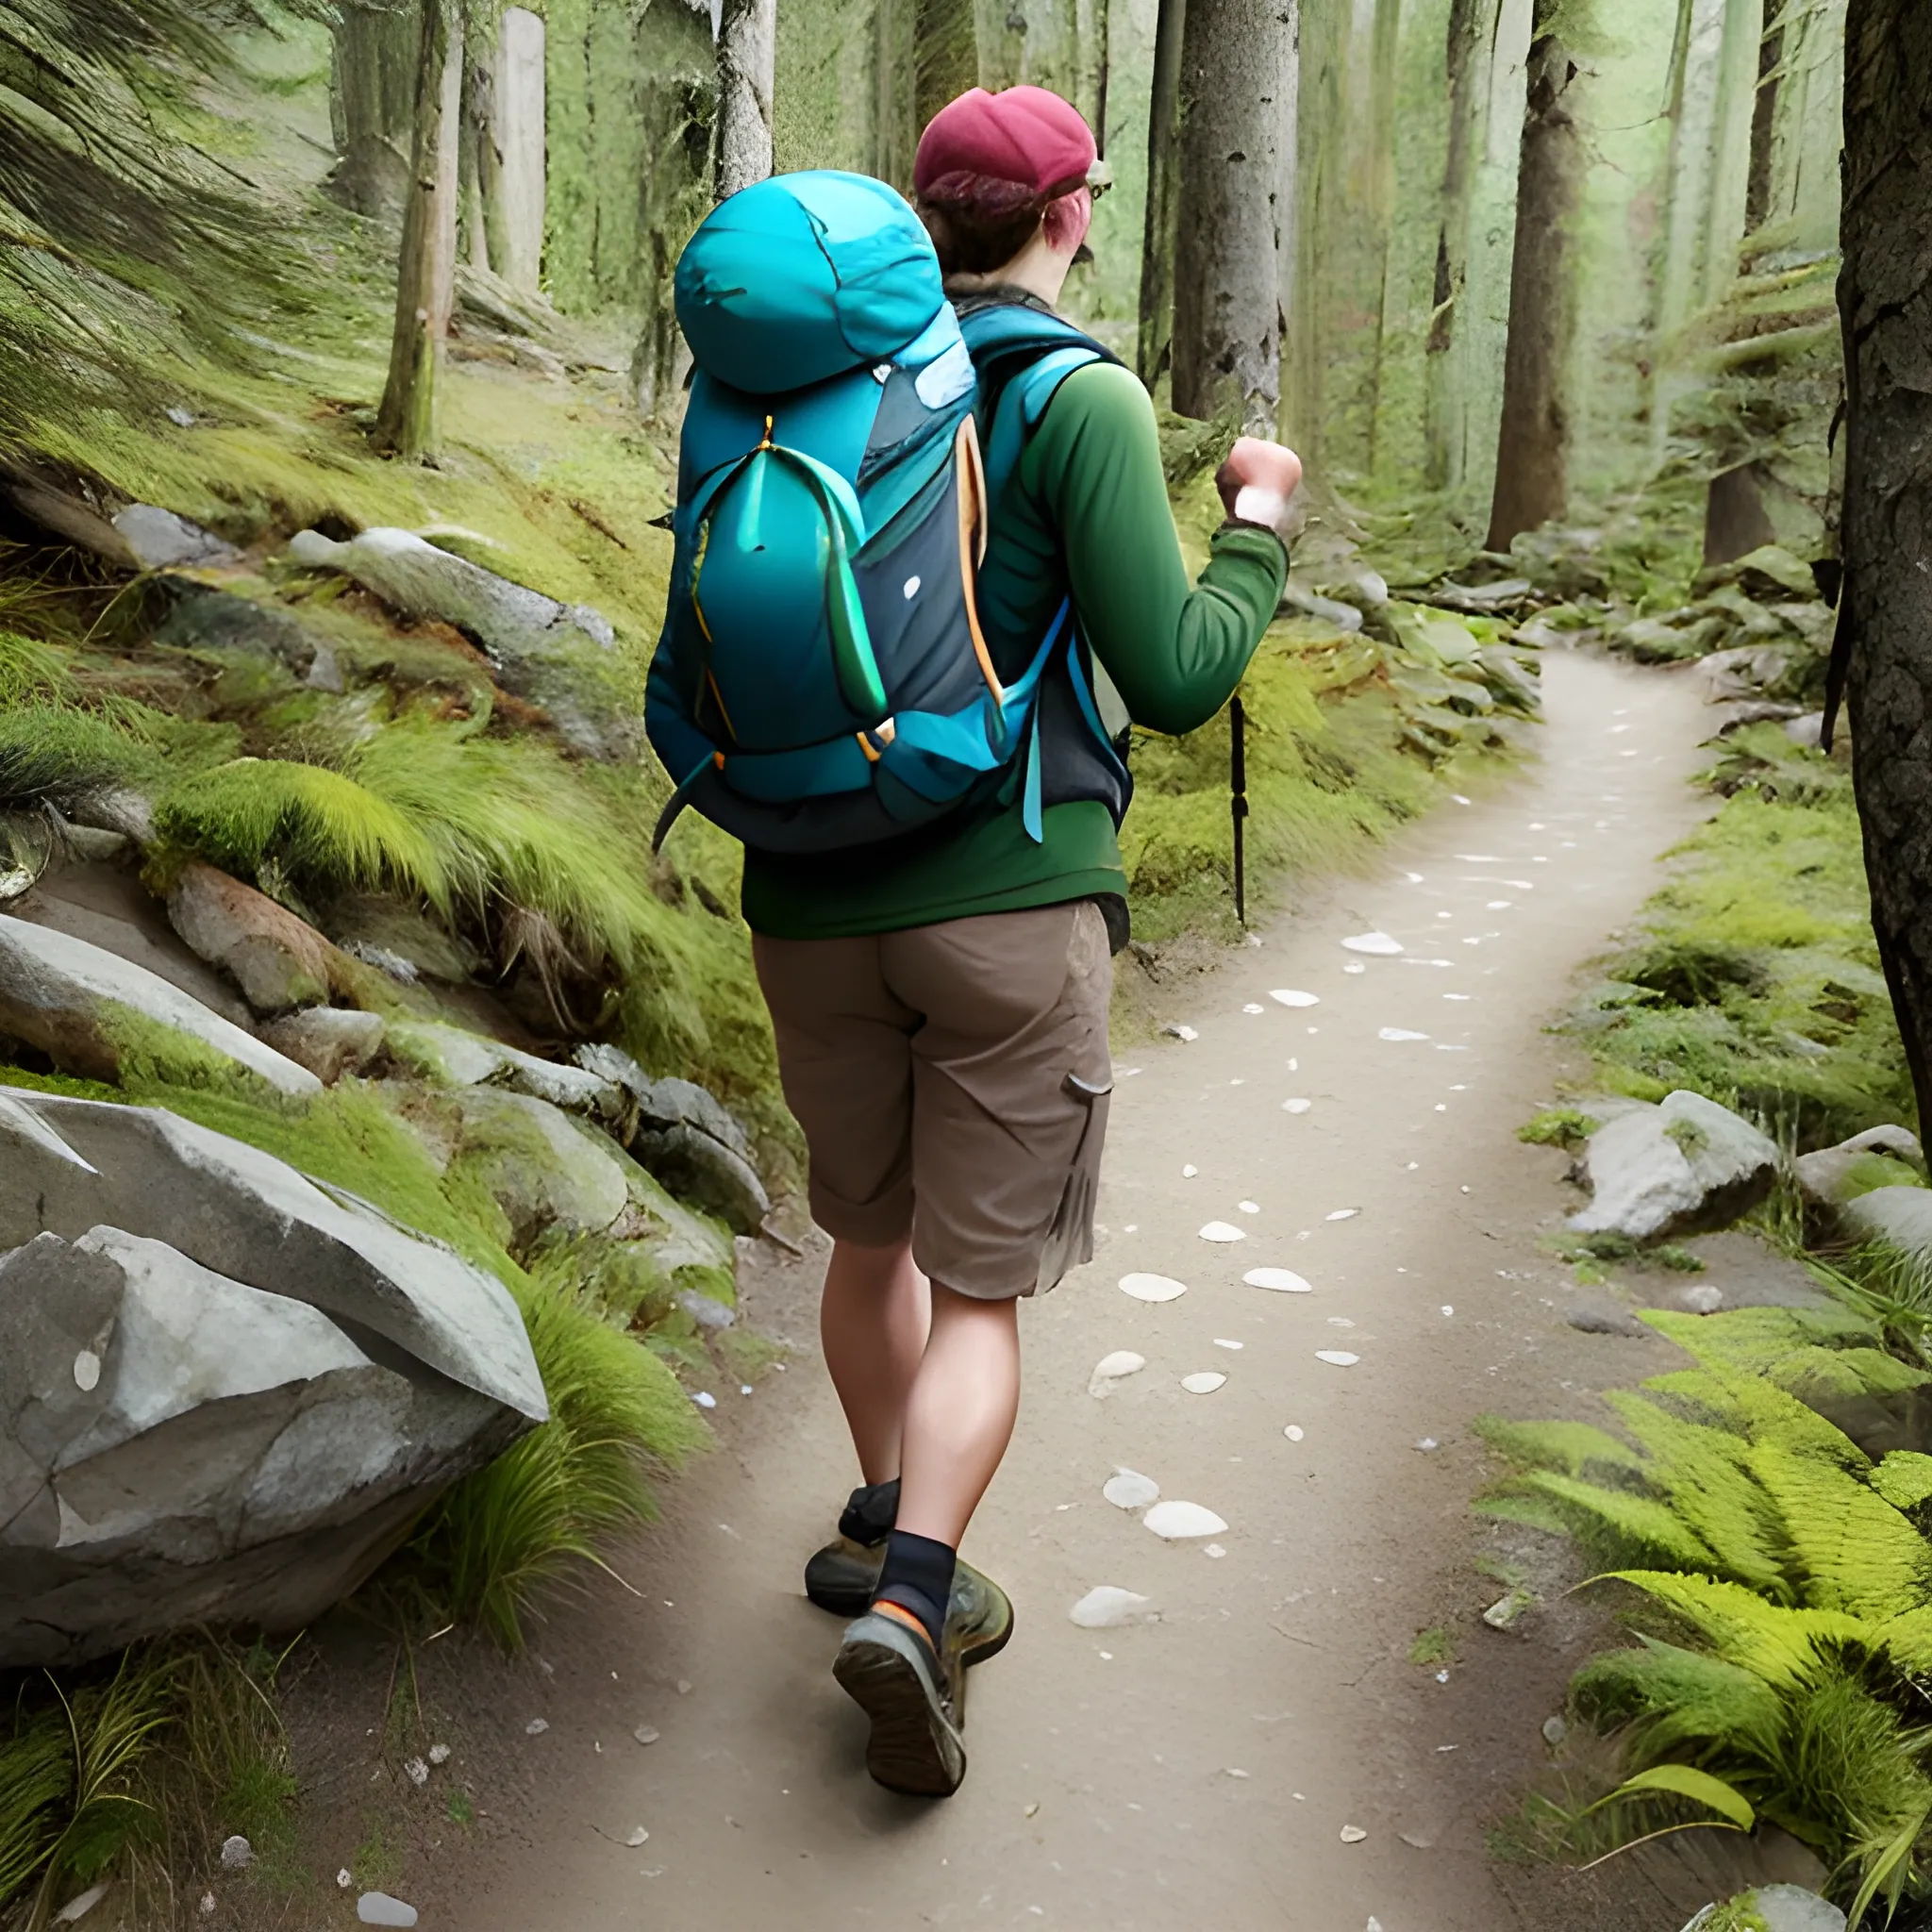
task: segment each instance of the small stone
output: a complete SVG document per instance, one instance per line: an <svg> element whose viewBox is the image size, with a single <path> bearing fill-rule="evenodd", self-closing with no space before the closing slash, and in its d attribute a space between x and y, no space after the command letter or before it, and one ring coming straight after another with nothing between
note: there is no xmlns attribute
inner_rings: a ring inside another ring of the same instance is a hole
<svg viewBox="0 0 1932 1932"><path fill-rule="evenodd" d="M1130 1273L1121 1278L1118 1285L1124 1292L1136 1299L1150 1303L1164 1303L1174 1299L1188 1291L1185 1284L1167 1276L1146 1273Z"/></svg>
<svg viewBox="0 0 1932 1932"><path fill-rule="evenodd" d="M625 1842L629 1848L639 1848L648 1841L650 1835L647 1829L640 1825L632 1828L626 1837Z"/></svg>
<svg viewBox="0 0 1932 1932"><path fill-rule="evenodd" d="M659 1740L661 1734L658 1728L647 1724L641 1724L634 1728L632 1735L640 1745L648 1746Z"/></svg>
<svg viewBox="0 0 1932 1932"><path fill-rule="evenodd" d="M1417 1441L1413 1445L1416 1450L1423 1453L1433 1453L1441 1447L1439 1441L1434 1437L1424 1437Z"/></svg>
<svg viewBox="0 0 1932 1932"><path fill-rule="evenodd" d="M679 1695L689 1695L694 1685L689 1680L678 1679L675 1687Z"/></svg>
<svg viewBox="0 0 1932 1932"><path fill-rule="evenodd" d="M406 1775L413 1785L420 1789L426 1784L429 1774L429 1766L421 1757L407 1760L403 1767Z"/></svg>
<svg viewBox="0 0 1932 1932"><path fill-rule="evenodd" d="M1037 1815L1041 1807L1039 1801L1031 1801L1024 1808L1023 1815L1029 1819Z"/></svg>
<svg viewBox="0 0 1932 1932"><path fill-rule="evenodd" d="M1320 1003L1319 996L1303 991L1289 989L1271 990L1270 998L1289 1008L1306 1008Z"/></svg>
<svg viewBox="0 0 1932 1932"><path fill-rule="evenodd" d="M1224 1338L1214 1338L1214 1345L1218 1346L1230 1351L1239 1352L1243 1351L1245 1344L1240 1341Z"/></svg>
<svg viewBox="0 0 1932 1932"><path fill-rule="evenodd" d="M419 1922L416 1907L382 1892L364 1892L358 1900L358 1918L363 1924L392 1927L415 1927Z"/></svg>
<svg viewBox="0 0 1932 1932"><path fill-rule="evenodd" d="M92 1351L82 1350L75 1356L73 1373L75 1385L84 1393L92 1392L98 1385L101 1370L101 1362L98 1355Z"/></svg>
<svg viewBox="0 0 1932 1932"><path fill-rule="evenodd" d="M1113 1385L1118 1381L1140 1372L1146 1366L1146 1357L1135 1352L1120 1350L1105 1356L1092 1371L1088 1387L1090 1395L1103 1399L1112 1392Z"/></svg>
<svg viewBox="0 0 1932 1932"><path fill-rule="evenodd" d="M1487 1626L1499 1630L1507 1630L1517 1623L1524 1610L1531 1607L1536 1599L1527 1591L1520 1588L1512 1590L1484 1611L1482 1620Z"/></svg>
<svg viewBox="0 0 1932 1932"><path fill-rule="evenodd" d="M1344 1351L1317 1351L1316 1358L1327 1364L1340 1367L1347 1367L1357 1365L1360 1358L1357 1355Z"/></svg>
<svg viewBox="0 0 1932 1932"><path fill-rule="evenodd" d="M706 1391L692 1391L691 1398L695 1405L706 1409L712 1409L717 1406L715 1396Z"/></svg>
<svg viewBox="0 0 1932 1932"><path fill-rule="evenodd" d="M1266 1011L1264 1007L1257 1003L1248 1003L1243 1005L1242 1011L1247 1015L1258 1015Z"/></svg>
<svg viewBox="0 0 1932 1932"><path fill-rule="evenodd" d="M1392 957L1402 954L1405 949L1402 944L1388 934L1377 930L1345 939L1341 942L1346 950L1359 954L1376 957Z"/></svg>
<svg viewBox="0 0 1932 1932"><path fill-rule="evenodd" d="M1238 1205L1238 1210L1245 1214L1258 1214L1261 1210L1258 1203L1248 1200L1241 1200Z"/></svg>
<svg viewBox="0 0 1932 1932"><path fill-rule="evenodd" d="M1567 1723L1561 1715L1553 1715L1545 1719L1541 1728L1543 1739L1552 1747L1561 1746L1567 1737Z"/></svg>
<svg viewBox="0 0 1932 1932"><path fill-rule="evenodd" d="M1219 1220L1207 1223L1199 1231L1199 1239L1217 1243L1229 1243L1241 1241L1246 1238L1244 1230Z"/></svg>
<svg viewBox="0 0 1932 1932"><path fill-rule="evenodd" d="M1116 1507L1129 1511L1144 1507L1158 1501L1160 1488L1152 1478L1127 1468L1120 1468L1103 1486L1103 1497Z"/></svg>
<svg viewBox="0 0 1932 1932"><path fill-rule="evenodd" d="M1181 1386L1187 1392L1197 1395L1214 1392L1224 1386L1228 1379L1225 1374L1216 1372L1196 1372L1181 1377Z"/></svg>
<svg viewBox="0 0 1932 1932"><path fill-rule="evenodd" d="M1368 970L1366 962L1352 959L1343 963L1342 971L1349 974L1364 974Z"/></svg>
<svg viewBox="0 0 1932 1932"><path fill-rule="evenodd" d="M1070 1620L1079 1627L1092 1629L1121 1627L1137 1622L1151 1621L1150 1597L1115 1586L1102 1585L1091 1589L1069 1611Z"/></svg>
<svg viewBox="0 0 1932 1932"><path fill-rule="evenodd" d="M199 1902L198 1911L204 1916L212 1916L217 1908L217 1902L213 1892L205 1892Z"/></svg>
<svg viewBox="0 0 1932 1932"><path fill-rule="evenodd" d="M1425 1041L1430 1036L1419 1031L1392 1026L1385 1026L1379 1030L1378 1036L1382 1041L1394 1042Z"/></svg>
<svg viewBox="0 0 1932 1932"><path fill-rule="evenodd" d="M1679 1302L1688 1311L1699 1315L1711 1315L1723 1308L1724 1299L1722 1290L1711 1284L1697 1284L1685 1288L1679 1294Z"/></svg>
<svg viewBox="0 0 1932 1932"><path fill-rule="evenodd" d="M1159 1030L1164 1035L1185 1042L1199 1039L1198 1030L1189 1025L1178 1024L1168 1024Z"/></svg>
<svg viewBox="0 0 1932 1932"><path fill-rule="evenodd" d="M1183 1178L1189 1178L1195 1177L1199 1172L1198 1166L1189 1163L1183 1165L1181 1172Z"/></svg>
<svg viewBox="0 0 1932 1932"><path fill-rule="evenodd" d="M1312 1102L1306 1098L1291 1098L1283 1103L1282 1110L1297 1115L1306 1113L1311 1109Z"/></svg>
<svg viewBox="0 0 1932 1932"><path fill-rule="evenodd" d="M1229 1525L1211 1510L1189 1501L1170 1500L1158 1503L1142 1517L1142 1524L1157 1535L1170 1541L1212 1537L1225 1532Z"/></svg>
<svg viewBox="0 0 1932 1932"><path fill-rule="evenodd" d="M1291 1424L1286 1426L1283 1433L1287 1440L1295 1442L1299 1442L1305 1440L1305 1431L1301 1426Z"/></svg>
<svg viewBox="0 0 1932 1932"><path fill-rule="evenodd" d="M1224 1547L1218 1543L1209 1543L1205 1546L1204 1555L1210 1558L1224 1558L1227 1553Z"/></svg>
<svg viewBox="0 0 1932 1932"><path fill-rule="evenodd" d="M1369 1834L1363 1828L1351 1824L1342 1826L1340 1835L1341 1842L1353 1844L1364 1841Z"/></svg>
<svg viewBox="0 0 1932 1932"><path fill-rule="evenodd" d="M529 1721L525 1727L526 1736L535 1737L547 1732L549 1725L547 1720L538 1717Z"/></svg>
<svg viewBox="0 0 1932 1932"><path fill-rule="evenodd" d="M1341 1222L1358 1216L1361 1210L1357 1208L1347 1208L1329 1212L1324 1218L1331 1223Z"/></svg>
<svg viewBox="0 0 1932 1932"><path fill-rule="evenodd" d="M254 1863L255 1854L247 1837L237 1835L226 1839L221 1846L220 1863L226 1869L242 1869Z"/></svg>
<svg viewBox="0 0 1932 1932"><path fill-rule="evenodd" d="M430 1746L427 1756L429 1764L440 1767L448 1761L452 1754L450 1746L445 1743L439 1742Z"/></svg>
<svg viewBox="0 0 1932 1932"><path fill-rule="evenodd" d="M339 1888L344 1890L351 1889L354 1883L353 1875L347 1868L341 1868L337 1874L337 1881Z"/></svg>
<svg viewBox="0 0 1932 1932"><path fill-rule="evenodd" d="M1295 1293L1309 1293L1313 1291L1311 1284L1299 1274L1288 1270L1270 1267L1260 1267L1248 1271L1243 1277L1244 1283L1252 1287L1276 1291Z"/></svg>

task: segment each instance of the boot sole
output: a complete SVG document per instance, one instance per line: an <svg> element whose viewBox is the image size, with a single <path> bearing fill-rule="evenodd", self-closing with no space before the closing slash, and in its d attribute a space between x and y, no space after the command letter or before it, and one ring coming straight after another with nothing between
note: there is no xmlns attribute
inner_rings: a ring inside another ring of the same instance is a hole
<svg viewBox="0 0 1932 1932"><path fill-rule="evenodd" d="M850 1629L834 1664L834 1677L872 1723L866 1758L868 1773L880 1786L908 1796L950 1797L961 1785L967 1765L963 1743L934 1701L925 1673L911 1652L921 1640L884 1618L867 1617Z"/></svg>

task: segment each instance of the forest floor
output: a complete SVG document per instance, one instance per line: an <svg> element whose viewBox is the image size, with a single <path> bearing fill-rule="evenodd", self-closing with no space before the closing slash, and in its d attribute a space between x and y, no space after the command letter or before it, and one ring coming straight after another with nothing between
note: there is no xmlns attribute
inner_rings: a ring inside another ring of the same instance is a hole
<svg viewBox="0 0 1932 1932"><path fill-rule="evenodd" d="M530 1656L511 1662L458 1637L408 1659L408 1739L447 1742L454 1755L421 1790L397 1776L396 1657L318 1633L333 1667L291 1687L309 1853L471 1932L949 1924L1382 1932L1674 1932L1702 1904L1750 1879L1698 1832L1583 1875L1496 1857L1493 1839L1531 1787L1559 1788L1565 1754L1544 1741L1569 1674L1606 1625L1551 1539L1471 1516L1486 1471L1474 1417L1590 1412L1592 1391L1667 1368L1675 1352L1657 1335L1585 1333L1565 1319L1607 1293L1578 1289L1546 1242L1574 1200L1555 1152L1520 1146L1515 1130L1581 1068L1546 1031L1576 975L1656 889L1660 857L1708 808L1688 783L1709 723L1690 677L1549 652L1543 757L1473 804L1451 803L1393 845L1376 874L1326 888L1215 970L1148 989L1155 1013L1198 1033L1122 1046L1098 1258L1024 1316L1029 1388L1013 1450L973 1529L967 1553L1013 1592L1016 1641L973 1679L965 1790L939 1807L891 1798L865 1777L860 1720L828 1675L838 1627L803 1601L798 1573L856 1476L812 1337L817 1255L748 1273L746 1315L791 1346L788 1372L719 1401L722 1450L668 1493L672 1520L617 1563L636 1593L603 1579L551 1616ZM1226 1519L1216 1541L1165 1543L1099 1492L1125 1466ZM1700 1244L1727 1300L1776 1297L1776 1261L1741 1236ZM1068 1609L1100 1583L1144 1593L1158 1622L1079 1629ZM1502 1576L1541 1600L1507 1632L1482 1624ZM1094 1363L1120 1348L1148 1358L1104 1401L1088 1393ZM1151 1306L1114 1286L1130 1270L1174 1276L1189 1292ZM1291 1268L1313 1285L1307 1296L1242 1285L1252 1267ZM1402 942L1402 956L1361 959L1340 941L1374 928ZM1184 1393L1181 1375L1223 1372L1214 1393ZM1199 1238L1210 1220L1242 1227L1234 1244ZM1317 994L1307 1008L1275 1003L1275 988Z"/></svg>

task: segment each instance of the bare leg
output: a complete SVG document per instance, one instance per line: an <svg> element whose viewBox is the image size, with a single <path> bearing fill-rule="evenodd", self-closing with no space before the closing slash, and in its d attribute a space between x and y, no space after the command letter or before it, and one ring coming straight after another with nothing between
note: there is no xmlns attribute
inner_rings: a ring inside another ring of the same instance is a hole
<svg viewBox="0 0 1932 1932"><path fill-rule="evenodd" d="M908 1243L871 1249L842 1241L835 1242L821 1302L821 1336L827 1365L851 1431L865 1483L884 1483L901 1474L902 1434L908 1398L926 1346L930 1315L927 1284L912 1261Z"/></svg>
<svg viewBox="0 0 1932 1932"><path fill-rule="evenodd" d="M997 1469L1011 1436L1020 1398L1020 1357L1016 1302L976 1300L932 1283L930 1335L905 1408L898 1528L958 1548L974 1511Z"/></svg>

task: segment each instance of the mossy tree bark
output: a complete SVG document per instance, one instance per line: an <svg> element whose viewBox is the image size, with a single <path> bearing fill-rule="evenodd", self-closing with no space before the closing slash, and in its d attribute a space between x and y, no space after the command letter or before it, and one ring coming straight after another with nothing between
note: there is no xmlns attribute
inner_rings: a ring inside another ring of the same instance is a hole
<svg viewBox="0 0 1932 1932"><path fill-rule="evenodd" d="M484 245L479 252L473 234L469 259L491 269L519 290L534 293L540 287L546 210L546 28L541 18L525 8L512 6L502 12L488 42L472 49L466 85L465 136L476 154L476 204Z"/></svg>
<svg viewBox="0 0 1932 1932"><path fill-rule="evenodd" d="M1460 487L1466 471L1467 391L1457 358L1458 312L1466 300L1470 228L1478 153L1482 141L1491 85L1491 67L1500 0L1451 0L1445 53L1449 109L1448 141L1441 199L1431 310L1427 340L1425 480L1430 490L1450 491Z"/></svg>
<svg viewBox="0 0 1932 1932"><path fill-rule="evenodd" d="M1855 767L1876 937L1910 1063L1922 1122L1932 1122L1932 231L1926 222L1926 183L1932 180L1932 13L1917 0L1851 0L1847 17L1840 305L1847 373L1847 472L1841 537L1844 569L1840 620L1850 650L1849 697Z"/></svg>
<svg viewBox="0 0 1932 1932"><path fill-rule="evenodd" d="M371 4L371 0L345 0L337 16L332 45L331 93L332 131L339 158L327 183L332 195L356 212L369 217L393 218L405 204L409 177L420 25L419 0L397 0L393 5Z"/></svg>
<svg viewBox="0 0 1932 1932"><path fill-rule="evenodd" d="M1759 231L1771 214L1774 192L1774 142L1785 53L1785 16L1788 0L1762 0L1762 21L1758 54L1757 92L1754 100L1746 189L1745 227L1747 235Z"/></svg>
<svg viewBox="0 0 1932 1932"><path fill-rule="evenodd" d="M1187 0L1158 0L1147 143L1147 175L1136 363L1141 379L1152 391L1168 358L1171 336L1179 184L1180 85Z"/></svg>
<svg viewBox="0 0 1932 1932"><path fill-rule="evenodd" d="M1284 175L1282 149L1287 91L1293 77L1296 9L1293 0L1189 0L1183 36L1178 223L1174 305L1173 392L1176 411L1203 418L1214 416L1233 385L1246 429L1273 436L1279 416L1281 329L1279 267Z"/></svg>
<svg viewBox="0 0 1932 1932"><path fill-rule="evenodd" d="M397 300L390 368L375 431L376 447L410 461L433 457L436 444L437 391L445 351L453 299L459 179L458 152L464 36L455 0L425 0L419 46L412 166L400 250Z"/></svg>
<svg viewBox="0 0 1932 1932"><path fill-rule="evenodd" d="M879 0L876 16L878 149L874 172L909 195L919 138L926 124L950 101L979 84L980 63L974 0Z"/></svg>
<svg viewBox="0 0 1932 1932"><path fill-rule="evenodd" d="M775 77L776 0L724 0L718 42L719 93L715 192L719 200L768 177L773 170L773 108Z"/></svg>
<svg viewBox="0 0 1932 1932"><path fill-rule="evenodd" d="M1568 507L1568 458L1572 422L1571 388L1577 325L1576 266L1573 232L1587 161L1578 113L1579 65L1557 31L1565 0L1536 0L1522 142L1498 466L1487 547L1506 553L1516 535L1563 516Z"/></svg>

